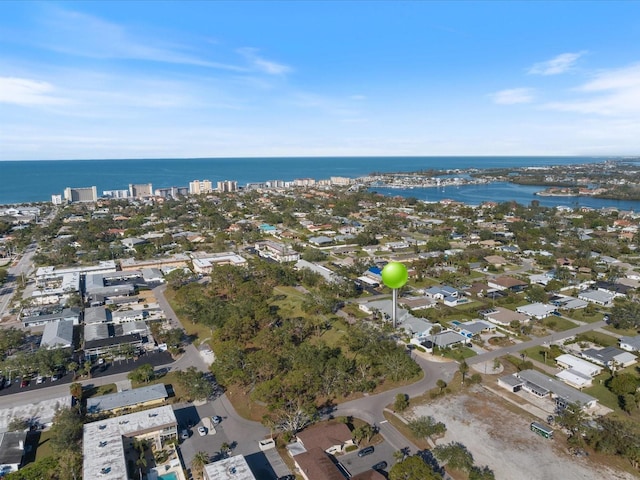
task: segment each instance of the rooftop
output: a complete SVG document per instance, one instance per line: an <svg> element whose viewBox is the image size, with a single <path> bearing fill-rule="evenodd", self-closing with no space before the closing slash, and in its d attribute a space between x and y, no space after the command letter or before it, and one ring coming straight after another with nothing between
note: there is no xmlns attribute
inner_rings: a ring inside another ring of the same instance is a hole
<svg viewBox="0 0 640 480"><path fill-rule="evenodd" d="M83 477L87 479L128 480L123 437L130 437L177 427L177 421L173 410L169 405L85 424L83 428Z"/></svg>
<svg viewBox="0 0 640 480"><path fill-rule="evenodd" d="M168 393L164 384L160 383L125 391L94 397L87 399L87 412L93 414L103 411L107 411L136 405L151 401L164 399L168 397Z"/></svg>

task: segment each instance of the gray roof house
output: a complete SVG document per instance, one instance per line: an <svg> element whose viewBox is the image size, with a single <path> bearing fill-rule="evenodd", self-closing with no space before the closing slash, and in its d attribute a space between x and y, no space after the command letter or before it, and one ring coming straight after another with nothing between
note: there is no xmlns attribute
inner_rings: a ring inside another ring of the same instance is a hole
<svg viewBox="0 0 640 480"><path fill-rule="evenodd" d="M552 312L556 311L556 307L552 305L540 303L534 303L515 308L517 312L524 314L530 317L533 317L540 320L545 318L549 316Z"/></svg>
<svg viewBox="0 0 640 480"><path fill-rule="evenodd" d="M523 381L522 389L540 397L544 397L550 394L555 400L557 405L563 408L568 404L573 403L579 403L583 409L587 409L595 407L597 403L597 399L535 370L523 370L515 375Z"/></svg>
<svg viewBox="0 0 640 480"><path fill-rule="evenodd" d="M621 349L632 352L640 352L640 334L633 337L629 336L623 336L619 338L619 345Z"/></svg>
<svg viewBox="0 0 640 480"><path fill-rule="evenodd" d="M619 368L623 368L635 364L637 360L636 356L631 353L624 351L612 346L599 349L592 348L582 351L581 356L585 359L599 365L610 367L616 366Z"/></svg>
<svg viewBox="0 0 640 480"><path fill-rule="evenodd" d="M72 320L74 325L79 325L82 311L78 308L74 307L72 308L66 308L61 311L62 312L21 318L22 323L25 328L36 326L45 325L48 323L63 320Z"/></svg>
<svg viewBox="0 0 640 480"><path fill-rule="evenodd" d="M40 347L50 349L73 347L73 320L61 320L59 321L46 323L41 340Z"/></svg>
<svg viewBox="0 0 640 480"><path fill-rule="evenodd" d="M9 473L18 471L23 459L26 436L26 432L5 432L0 434L0 472L4 475Z"/></svg>
<svg viewBox="0 0 640 480"><path fill-rule="evenodd" d="M585 301L597 304L603 306L611 306L615 297L615 294L599 290L584 290L578 294L578 298Z"/></svg>
<svg viewBox="0 0 640 480"><path fill-rule="evenodd" d="M87 398L87 412L90 414L96 414L105 411L113 411L125 408L135 408L135 407L163 402L168 396L166 388L164 384L160 383L138 388L95 397Z"/></svg>

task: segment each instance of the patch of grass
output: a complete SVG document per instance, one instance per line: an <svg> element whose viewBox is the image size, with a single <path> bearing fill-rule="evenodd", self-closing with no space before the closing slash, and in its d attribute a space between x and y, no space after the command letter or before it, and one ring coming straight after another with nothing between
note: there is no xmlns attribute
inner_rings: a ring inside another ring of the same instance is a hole
<svg viewBox="0 0 640 480"><path fill-rule="evenodd" d="M554 315L546 318L542 320L542 324L546 327L557 332L564 331L577 327L578 325L565 318L559 317Z"/></svg>
<svg viewBox="0 0 640 480"><path fill-rule="evenodd" d="M547 353L547 361L551 360L551 363L553 363L549 355L549 349L541 346L537 346L535 347L531 347L525 350L521 351L521 354L523 351L526 355L526 358L538 361L544 364L545 360L545 355L541 352L546 351Z"/></svg>
<svg viewBox="0 0 640 480"><path fill-rule="evenodd" d="M53 454L50 441L51 435L51 430L40 431L40 436L38 442L36 446L35 459L37 461L49 456L52 456Z"/></svg>
<svg viewBox="0 0 640 480"><path fill-rule="evenodd" d="M566 315L571 318L576 320L581 321L588 323L593 323L602 320L603 316L603 312L597 312L589 314L586 314L585 309L575 310Z"/></svg>
<svg viewBox="0 0 640 480"><path fill-rule="evenodd" d="M622 329L616 328L612 325L607 325L602 328L613 333L624 336L634 336L638 334L638 330L634 329L636 328Z"/></svg>
<svg viewBox="0 0 640 480"><path fill-rule="evenodd" d="M583 392L596 398L603 405L615 411L621 411L618 401L618 397L606 387L605 383L611 376L608 372L604 372L593 378L592 382L593 382L592 386L584 389Z"/></svg>
<svg viewBox="0 0 640 480"><path fill-rule="evenodd" d="M617 338L597 331L591 331L580 334L576 336L576 340L579 342L585 341L595 343L604 347L609 346L614 346L618 344Z"/></svg>
<svg viewBox="0 0 640 480"><path fill-rule="evenodd" d="M414 436L409 426L392 413L385 410L383 413L386 420L390 423L405 437L412 441L418 448L422 450L432 448L428 441L424 438L419 438Z"/></svg>
<svg viewBox="0 0 640 480"><path fill-rule="evenodd" d="M308 315L302 307L303 303L306 298L304 294L293 287L282 286L274 287L274 295L277 298L270 303L279 307L279 308L283 317L298 317L307 318Z"/></svg>
<svg viewBox="0 0 640 480"><path fill-rule="evenodd" d="M263 416L269 413L266 407L251 401L248 393L235 386L233 386L226 391L227 397L234 407L237 413L242 417L249 420L260 422L262 421Z"/></svg>
<svg viewBox="0 0 640 480"><path fill-rule="evenodd" d="M95 386L88 388L83 389L83 397L86 398L105 395L117 392L117 387L115 383L109 384L99 386Z"/></svg>
<svg viewBox="0 0 640 480"><path fill-rule="evenodd" d="M461 347L452 349L442 352L444 357L453 359L458 360L469 358L478 355L471 348L467 347Z"/></svg>

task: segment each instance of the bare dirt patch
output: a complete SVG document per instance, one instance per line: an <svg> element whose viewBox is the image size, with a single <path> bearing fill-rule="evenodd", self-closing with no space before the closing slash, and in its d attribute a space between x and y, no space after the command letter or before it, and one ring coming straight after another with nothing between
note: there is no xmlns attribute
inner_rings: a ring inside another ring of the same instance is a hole
<svg viewBox="0 0 640 480"><path fill-rule="evenodd" d="M597 479L602 478L631 480L635 478L632 474L612 469L603 465L593 457L579 458L569 455L561 431L551 440L545 439L529 430L530 422L537 419L523 412L513 412L513 407L481 387L475 387L464 394L444 397L437 402L414 407L413 412L414 417L429 415L446 424L447 431L444 437L439 440L438 444L448 443L454 441L463 443L473 455L476 465L488 465L494 472L497 479L510 479L545 480L551 479L574 480Z"/></svg>

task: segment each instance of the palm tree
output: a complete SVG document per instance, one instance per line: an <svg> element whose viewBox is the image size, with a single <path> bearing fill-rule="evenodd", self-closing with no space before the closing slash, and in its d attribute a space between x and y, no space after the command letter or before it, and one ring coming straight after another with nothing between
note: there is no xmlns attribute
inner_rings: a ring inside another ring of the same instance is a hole
<svg viewBox="0 0 640 480"><path fill-rule="evenodd" d="M191 470L194 476L201 477L205 466L209 463L209 455L205 452L199 450L194 456L191 462Z"/></svg>
<svg viewBox="0 0 640 480"><path fill-rule="evenodd" d="M466 374L468 373L469 369L469 367L465 360L461 360L463 361L461 362L458 369L459 371L462 375L462 384L464 384Z"/></svg>

